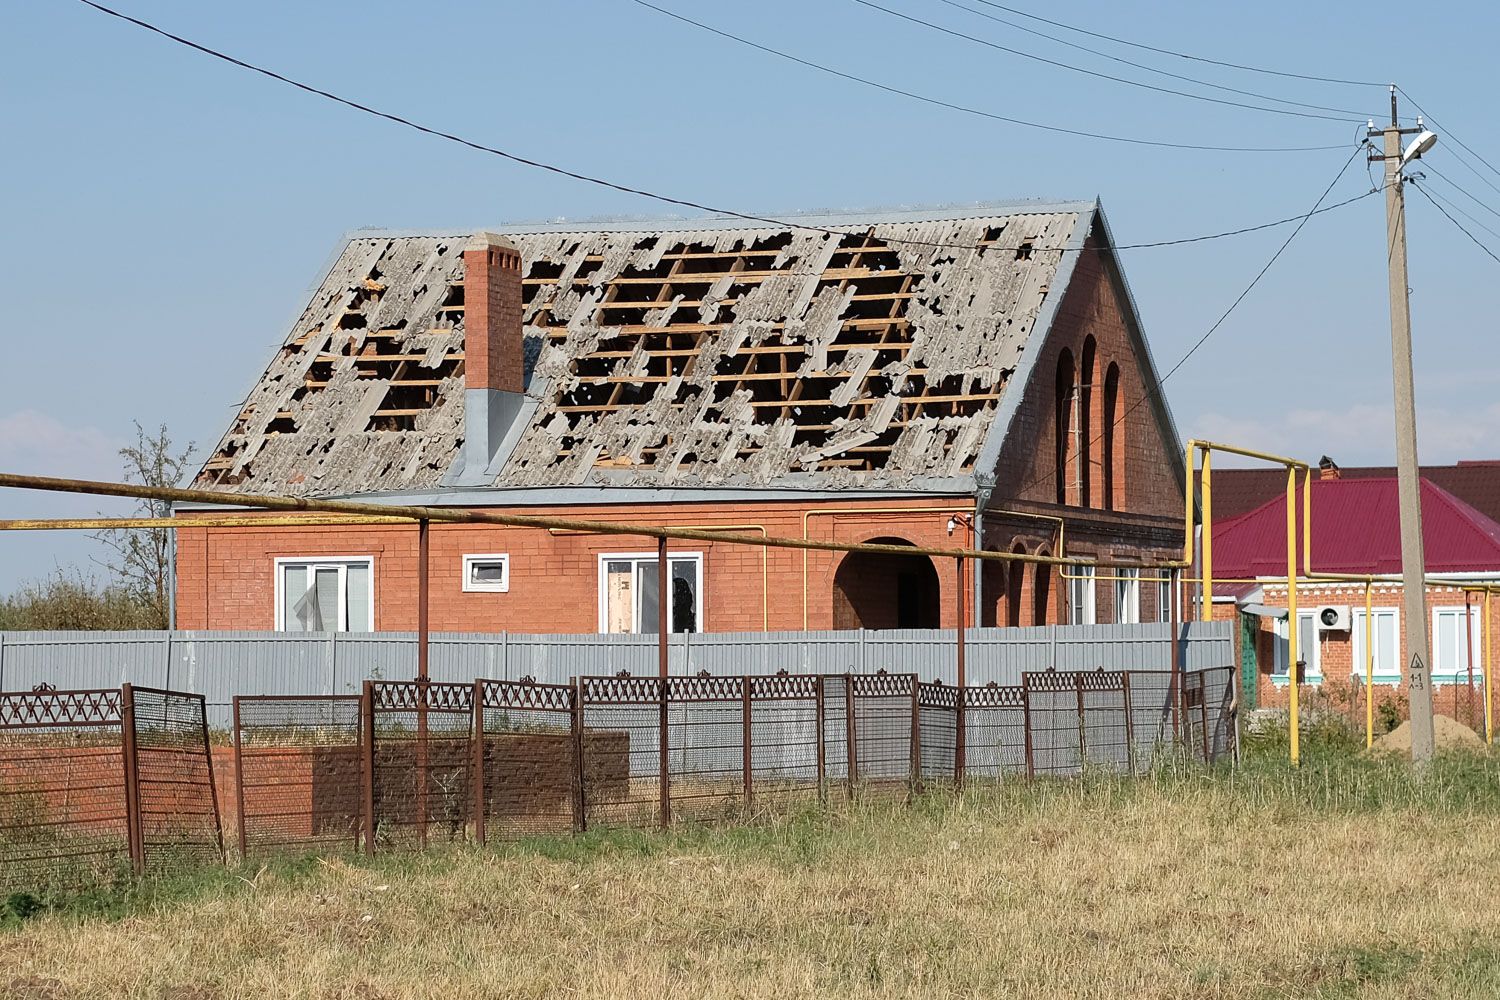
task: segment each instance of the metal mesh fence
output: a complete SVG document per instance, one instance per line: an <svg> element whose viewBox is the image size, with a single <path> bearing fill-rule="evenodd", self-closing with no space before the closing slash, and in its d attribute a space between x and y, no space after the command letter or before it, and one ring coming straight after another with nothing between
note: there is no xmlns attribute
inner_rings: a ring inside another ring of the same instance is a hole
<svg viewBox="0 0 1500 1000"><path fill-rule="evenodd" d="M364 779L361 704L359 696L238 696L233 703L235 735L235 795L223 804L236 812L239 850L244 855L359 847L362 830Z"/></svg>
<svg viewBox="0 0 1500 1000"><path fill-rule="evenodd" d="M958 708L961 689L936 682L918 684L918 741L920 749L920 779L927 785L951 783L955 779L957 758Z"/></svg>
<svg viewBox="0 0 1500 1000"><path fill-rule="evenodd" d="M1026 773L1026 727L1024 690L1019 686L1001 686L993 683L982 687L965 688L965 778L997 779Z"/></svg>
<svg viewBox="0 0 1500 1000"><path fill-rule="evenodd" d="M1184 744L1188 752L1197 759L1211 762L1233 753L1235 749L1235 731L1231 710L1234 693L1232 669L1227 667L1189 671L1183 675L1183 704L1182 715Z"/></svg>
<svg viewBox="0 0 1500 1000"><path fill-rule="evenodd" d="M1023 673L1028 766L1029 773L1048 775L1076 775L1083 769L1082 738L1084 700L1074 672L1047 671Z"/></svg>
<svg viewBox="0 0 1500 1000"><path fill-rule="evenodd" d="M570 685L539 684L529 679L518 681L478 681L481 717L478 781L481 809L476 815L479 839L509 839L581 829L583 822L580 752L584 745L598 751L613 738L607 733L582 732L576 705L576 689Z"/></svg>
<svg viewBox="0 0 1500 1000"><path fill-rule="evenodd" d="M662 681L657 678L616 677L580 677L578 687L584 733L583 764L586 822L591 825L647 825L657 822L661 813L662 725L666 714Z"/></svg>
<svg viewBox="0 0 1500 1000"><path fill-rule="evenodd" d="M749 678L704 676L669 679L667 686L668 709L667 724L669 787L673 817L722 818L742 812L750 795L751 762L746 747L751 745Z"/></svg>
<svg viewBox="0 0 1500 1000"><path fill-rule="evenodd" d="M370 742L371 804L375 845L386 848L425 847L432 843L464 840L472 813L471 764L472 760L473 684L414 682L372 682L368 685Z"/></svg>
<svg viewBox="0 0 1500 1000"><path fill-rule="evenodd" d="M822 720L820 708L819 678L812 675L783 674L748 677L750 704L750 727L752 792L756 803L785 803L791 799L816 797L822 789Z"/></svg>
<svg viewBox="0 0 1500 1000"><path fill-rule="evenodd" d="M912 782L919 759L914 723L917 717L916 675L882 673L855 675L850 677L850 693L853 705L855 756L857 768L856 780L861 786L876 787L901 782L908 785Z"/></svg>
<svg viewBox="0 0 1500 1000"><path fill-rule="evenodd" d="M1171 671L1129 671L1125 677L1131 727L1132 762L1135 773L1146 773L1164 757L1173 754L1177 739L1178 713L1174 708L1175 686Z"/></svg>
<svg viewBox="0 0 1500 1000"><path fill-rule="evenodd" d="M127 807L119 690L43 691L0 694L0 892L46 885L94 884L129 872L131 836Z"/></svg>
<svg viewBox="0 0 1500 1000"><path fill-rule="evenodd" d="M205 699L200 695L137 687L123 692L133 710L141 850L147 870L157 872L223 858L223 841L207 726Z"/></svg>

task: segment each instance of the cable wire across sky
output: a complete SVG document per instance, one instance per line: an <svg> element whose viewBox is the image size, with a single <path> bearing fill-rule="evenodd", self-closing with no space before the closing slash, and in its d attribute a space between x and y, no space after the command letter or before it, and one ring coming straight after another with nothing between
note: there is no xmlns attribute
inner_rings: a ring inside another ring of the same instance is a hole
<svg viewBox="0 0 1500 1000"><path fill-rule="evenodd" d="M727 209L630 186L527 157L469 139L357 102L227 54L91 0L77 0L82 4L204 54L358 111L468 148L524 165L609 189L718 216L759 223L777 228L815 232L830 236L858 236L862 234ZM1304 224L1311 215L1297 215L1232 230L1175 239L1131 244L1100 244L1090 247L1041 248L987 244L959 244L894 237L880 237L884 243L928 247L933 249L987 251L1072 252L1155 248L1196 243L1254 232L1300 221ZM1370 196L1371 191L1320 210L1331 211Z"/></svg>

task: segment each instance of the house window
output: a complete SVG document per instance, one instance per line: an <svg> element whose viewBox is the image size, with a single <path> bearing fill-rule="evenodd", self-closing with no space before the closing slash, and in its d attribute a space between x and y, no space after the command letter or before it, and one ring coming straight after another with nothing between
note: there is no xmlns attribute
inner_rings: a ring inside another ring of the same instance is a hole
<svg viewBox="0 0 1500 1000"><path fill-rule="evenodd" d="M1474 649L1473 664L1477 677L1482 667L1481 615L1468 611L1468 628L1463 627L1467 608L1460 607L1441 607L1433 609L1433 628L1432 641L1433 659L1432 672L1434 681L1451 680L1458 675L1466 676L1469 668L1469 650Z"/></svg>
<svg viewBox="0 0 1500 1000"><path fill-rule="evenodd" d="M657 555L645 554L610 554L599 556L599 632L604 633L657 633L660 610ZM669 632L698 632L702 630L702 553L673 553L668 558L670 594L667 607Z"/></svg>
<svg viewBox="0 0 1500 1000"><path fill-rule="evenodd" d="M1169 578L1158 581L1157 616L1157 621L1167 623L1172 620L1173 603L1175 598L1175 574L1169 574Z"/></svg>
<svg viewBox="0 0 1500 1000"><path fill-rule="evenodd" d="M1377 680L1395 681L1399 677L1401 666L1399 660L1399 611L1395 608L1374 608L1370 617L1370 629L1374 654L1373 661L1373 674ZM1366 616L1364 608L1356 608L1353 612L1351 632L1353 653L1352 672L1358 678L1365 677L1366 663L1365 636L1366 632Z"/></svg>
<svg viewBox="0 0 1500 1000"><path fill-rule="evenodd" d="M1315 682L1321 680L1320 651L1315 611L1299 611L1297 616L1298 638L1298 657L1306 665L1302 677L1305 682ZM1289 649L1288 620L1284 618L1274 619L1275 641L1273 663L1273 673L1279 680L1287 680L1289 676Z"/></svg>
<svg viewBox="0 0 1500 1000"><path fill-rule="evenodd" d="M1135 624L1140 622L1140 593L1139 568L1118 569L1115 585L1115 624Z"/></svg>
<svg viewBox="0 0 1500 1000"><path fill-rule="evenodd" d="M507 554L491 554L475 555L471 554L463 556L463 592L509 592L509 562Z"/></svg>
<svg viewBox="0 0 1500 1000"><path fill-rule="evenodd" d="M336 557L332 558L288 558L275 560L276 588L276 630L289 632L330 631L366 632L373 629L373 559L369 557Z"/></svg>
<svg viewBox="0 0 1500 1000"><path fill-rule="evenodd" d="M1096 607L1095 568L1090 566L1076 567L1077 573L1068 580L1069 588L1069 623L1075 625L1091 625L1097 622Z"/></svg>

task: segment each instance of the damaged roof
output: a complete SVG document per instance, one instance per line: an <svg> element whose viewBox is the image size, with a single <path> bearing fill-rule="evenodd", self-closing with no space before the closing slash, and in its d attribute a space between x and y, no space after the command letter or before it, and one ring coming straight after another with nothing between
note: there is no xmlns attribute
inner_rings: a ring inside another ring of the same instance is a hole
<svg viewBox="0 0 1500 1000"><path fill-rule="evenodd" d="M618 485L679 488L960 489L970 483L991 432L1029 341L1057 305L1059 277L1096 222L1097 205L1091 201L798 221L795 227L756 227L741 221L500 229L522 254L526 398L502 448L479 484L502 488ZM196 486L246 492L323 495L435 489L453 483L464 435L464 234L354 236L348 242L195 481Z"/></svg>

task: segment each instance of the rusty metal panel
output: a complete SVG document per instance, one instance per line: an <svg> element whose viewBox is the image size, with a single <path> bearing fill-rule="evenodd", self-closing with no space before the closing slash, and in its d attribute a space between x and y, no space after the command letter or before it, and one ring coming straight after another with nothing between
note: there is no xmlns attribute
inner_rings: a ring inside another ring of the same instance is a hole
<svg viewBox="0 0 1500 1000"><path fill-rule="evenodd" d="M376 849L407 849L466 840L472 812L472 763L473 685L410 681L380 681L370 686L374 733L370 738L372 761L373 832Z"/></svg>
<svg viewBox="0 0 1500 1000"><path fill-rule="evenodd" d="M486 839L515 839L527 836L570 832L576 826L575 801L579 791L579 750L572 724L576 689L571 685L541 684L525 677L519 681L483 680L478 682L482 728L476 735L480 743L479 799ZM582 748L602 753L612 738L611 733L583 733ZM592 775L596 782L608 782L607 772Z"/></svg>
<svg viewBox="0 0 1500 1000"><path fill-rule="evenodd" d="M659 821L661 765L660 761L662 681L658 678L625 676L579 678L584 743L585 810L590 826L652 826Z"/></svg>
<svg viewBox="0 0 1500 1000"><path fill-rule="evenodd" d="M993 682L979 687L970 687L965 690L966 779L998 779L1011 776L1024 776L1026 772L1024 702L1024 692L1020 685L1002 686Z"/></svg>
<svg viewBox="0 0 1500 1000"><path fill-rule="evenodd" d="M130 833L127 817L121 730L121 692L116 689L83 691L31 691L0 694L0 890L15 891L54 886L68 888L98 884L130 875Z"/></svg>
<svg viewBox="0 0 1500 1000"><path fill-rule="evenodd" d="M133 696L141 844L147 872L158 873L224 860L223 838L204 697L198 694L134 687Z"/></svg>
<svg viewBox="0 0 1500 1000"><path fill-rule="evenodd" d="M330 695L294 696L243 696L235 699L236 757L234 808L241 852L247 857L275 853L303 853L358 849L362 832L361 805L364 793L359 697Z"/></svg>

